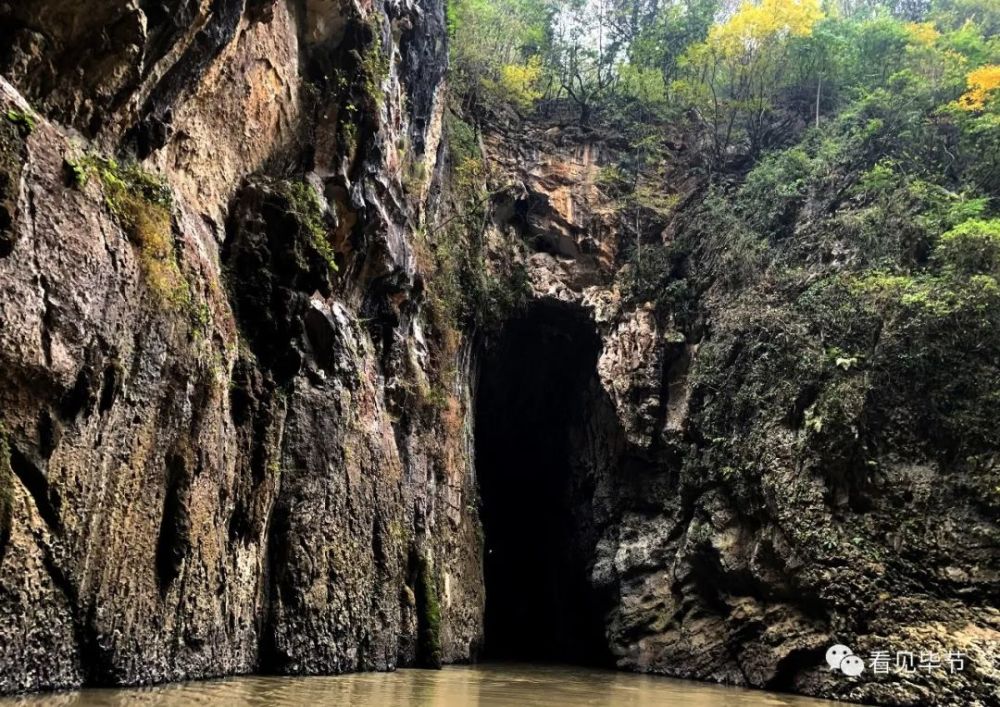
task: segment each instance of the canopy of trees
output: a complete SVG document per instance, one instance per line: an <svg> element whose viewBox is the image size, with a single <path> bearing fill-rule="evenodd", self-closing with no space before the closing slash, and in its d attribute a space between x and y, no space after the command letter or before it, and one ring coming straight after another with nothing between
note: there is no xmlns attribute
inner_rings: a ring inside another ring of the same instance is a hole
<svg viewBox="0 0 1000 707"><path fill-rule="evenodd" d="M946 401L949 430L988 439L1000 390L995 373L1000 299L1000 3L995 0L452 0L453 91L460 104L454 108L471 126L492 124L513 106L522 116L585 124L599 136L610 136L619 155L601 170L600 187L619 201L622 292L634 302L650 303L676 326L703 332L705 301L729 302L723 310L751 311L770 328L800 327L833 352L830 361L884 361L886 374L941 387L940 395L925 392L923 399ZM905 346L891 355L861 335L863 320L880 332L896 331ZM774 375L761 377L762 386L771 389ZM971 404L973 390L984 405Z"/></svg>
<svg viewBox="0 0 1000 707"><path fill-rule="evenodd" d="M449 6L454 87L467 109L513 105L522 113L561 102L574 106L582 123L590 122L596 114L635 121L687 121L715 168L782 146L809 126L816 128L852 106L886 91L905 107L922 101L928 119L952 121L973 143L995 129L1000 81L1000 3L990 0L642 0L453 0Z"/></svg>
<svg viewBox="0 0 1000 707"><path fill-rule="evenodd" d="M640 216L664 222L678 201L664 175L669 144L683 143L688 174L701 174L704 193L727 192L728 211L738 210L732 189L741 184L747 207L734 224L716 224L718 231L732 233L750 226L769 239L789 226L790 208L810 194L815 201L840 180L833 209L851 207L852 228L864 230L874 245L861 249L871 255L895 249L914 251L926 262L931 242L966 219L1000 216L1000 4L993 0L453 0L450 6L453 90L469 123L484 122L498 110L557 115L618 135L631 145L621 163L604 169L605 186L622 197L624 239L633 228L638 253L641 249ZM826 223L829 234L846 227L850 219L841 213L838 224ZM642 267L662 267L648 257Z"/></svg>

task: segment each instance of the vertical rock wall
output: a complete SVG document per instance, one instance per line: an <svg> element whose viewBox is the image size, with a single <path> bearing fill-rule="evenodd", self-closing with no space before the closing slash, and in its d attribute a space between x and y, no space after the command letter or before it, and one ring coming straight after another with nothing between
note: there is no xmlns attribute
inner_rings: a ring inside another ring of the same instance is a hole
<svg viewBox="0 0 1000 707"><path fill-rule="evenodd" d="M630 296L631 265L619 250L634 246L635 231L621 225L627 216L600 180L601 166L619 163L619 136L536 121L492 128L484 138L491 163L512 183L513 203L494 210L493 236L529 269L533 306L559 307L566 315L548 322L565 336L582 329L601 342L584 421L546 430L555 445L569 443L572 470L564 501L573 509L573 551L588 556L590 589L614 665L623 669L881 704L991 705L1000 703L998 584L997 437L984 439L945 431L934 411L971 408L979 419L997 419L963 384L949 387L955 398L927 400L923 385L961 375L961 370L925 370L923 381L901 373L906 362L921 359L917 329L890 321L872 333L871 322L854 321L852 350L866 351L869 374L835 362L797 308L821 304L785 301L769 292L743 292L735 301L710 288L687 310ZM845 643L868 662L874 651L927 653L944 661L942 670L891 671L851 678L829 671L824 652L835 643ZM948 327L956 360L980 361L974 332ZM673 277L724 278L694 250ZM683 212L657 238L667 244L684 228ZM996 351L987 353L989 375L978 382L989 387L997 371ZM965 670L951 670L947 659L954 651L965 657ZM569 370L573 361L533 362ZM673 186L690 190L679 173Z"/></svg>
<svg viewBox="0 0 1000 707"><path fill-rule="evenodd" d="M253 0L76 3L50 0L2 6L2 115L0 142L4 247L0 256L0 474L3 532L0 538L0 691L159 681L255 671L334 672L467 659L480 639L483 594L467 425L441 425L439 408L417 403L431 367L418 315L419 281L409 238L421 222L431 184L406 175L434 173L440 137L441 91L446 60L441 3ZM447 393L459 411L469 401L466 375Z"/></svg>

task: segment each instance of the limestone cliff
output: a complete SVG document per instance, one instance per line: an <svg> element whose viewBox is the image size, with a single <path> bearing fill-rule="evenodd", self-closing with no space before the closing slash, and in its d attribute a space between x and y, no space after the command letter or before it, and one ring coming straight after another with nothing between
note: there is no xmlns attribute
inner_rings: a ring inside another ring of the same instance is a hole
<svg viewBox="0 0 1000 707"><path fill-rule="evenodd" d="M541 588L536 618L559 612L561 600L546 599L546 589L574 599L557 624L587 654L622 668L879 704L1000 704L996 420L987 383L978 397L969 382L996 379L996 351L974 327L953 320L945 333L880 311L849 311L849 333L813 332L800 307L828 307L825 294L808 291L800 303L775 290L738 289L734 295L719 285L725 275L699 242L679 261L662 265L668 281L713 283L695 297L665 297L633 287L624 213L601 172L622 158L622 140L611 129L581 129L553 120L497 126L487 143L487 157L518 185L491 225L527 265L532 292L525 314L507 329L487 360L478 421L498 420L501 438L476 426L487 453L478 465L484 492L487 545L496 532L516 533L491 499L515 502L502 492L509 469L495 468L506 439L521 438L530 449L547 449L549 436L566 429L562 486L549 494L547 508L570 507L554 529L538 522L535 532L558 537L565 556L555 577L545 572L556 550L547 545L534 558L521 547L519 561L486 560L487 587L493 589L490 572L510 573L527 555ZM684 168L683 144L667 166L674 215L661 223L654 242L645 246L647 259L662 252L656 243L679 244L695 234L698 182ZM892 656L892 673L852 679L831 672L824 661L825 649L843 642L867 660L878 650ZM935 654L945 667L938 671L912 670L904 679L894 670L897 651ZM989 429L948 429L950 408L939 385L960 397L954 406ZM947 337L937 363L926 363L922 337ZM831 358L831 342L862 351L861 359ZM805 207L802 227L810 213L829 211L818 195ZM515 456L539 475L560 468L550 460L537 467ZM542 410L524 421L510 421L510 410ZM954 651L964 656L963 669L952 670L947 657ZM487 593L487 645L495 594ZM544 391L532 397L508 390L512 386ZM531 475L514 475L515 484L531 484Z"/></svg>
<svg viewBox="0 0 1000 707"><path fill-rule="evenodd" d="M0 691L138 683L254 671L336 672L468 658L479 637L483 597L467 426L446 426L411 402L429 360L416 305L420 287L410 239L421 220L438 150L445 51L440 2L223 2L16 3L4 6L2 107L2 121L3 251L0 261L0 415L3 425L3 536L0 542ZM470 396L465 376L447 393L460 410ZM416 171L429 175L421 184L403 178Z"/></svg>
<svg viewBox="0 0 1000 707"><path fill-rule="evenodd" d="M739 300L708 287L683 306L666 307L628 290L620 206L600 175L622 147L611 134L543 120L482 123L478 132L446 110L447 41L441 0L99 0L41 0L0 6L0 692L105 684L133 684L251 672L326 673L471 660L484 654L597 661L625 669L890 704L1000 704L1000 675L989 651L1000 644L996 440L965 438L946 462L897 432L869 448L864 435L876 417L895 430L920 415L924 391L879 379L861 401L849 358L822 364L791 304L756 291ZM832 642L849 643L861 656L875 650L962 650L970 659L966 672L848 680L829 673L822 656ZM905 353L909 331L879 330L881 357ZM695 200L698 187L679 166L670 181L680 204ZM854 416L846 432L815 422L837 404ZM682 208L658 237L682 238L689 218ZM489 198L465 203L458 192L472 182ZM682 266L692 272L709 267L697 251ZM471 218L478 233L454 235Z"/></svg>

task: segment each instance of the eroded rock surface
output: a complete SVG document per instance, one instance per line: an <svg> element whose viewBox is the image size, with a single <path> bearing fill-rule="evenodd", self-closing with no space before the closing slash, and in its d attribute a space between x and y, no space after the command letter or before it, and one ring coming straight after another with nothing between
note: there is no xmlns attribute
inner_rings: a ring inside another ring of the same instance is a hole
<svg viewBox="0 0 1000 707"><path fill-rule="evenodd" d="M413 382L429 364L419 342L410 236L424 207L400 183L409 163L436 163L445 54L441 3L294 3L290 2L74 3L54 1L3 7L2 112L27 117L2 120L3 249L0 258L0 415L3 425L0 608L0 691L154 682L265 670L304 673L373 670L468 659L480 640L483 593L467 429L459 423L442 432L436 409L414 404ZM464 378L449 394L459 412L470 394Z"/></svg>
<svg viewBox="0 0 1000 707"><path fill-rule="evenodd" d="M618 250L629 245L611 224L615 201L597 182L600 163L614 163L614 140L596 130L547 132L519 126L489 139L493 160L512 176L521 209L499 210L495 228L521 249L536 300L574 307L601 341L589 419L572 425L574 481L565 492L574 511L573 532L590 567L588 594L606 617L605 642L618 668L883 704L1000 704L1000 675L995 659L1000 630L996 605L1000 536L996 500L996 443L973 434L948 436L928 421L920 380L901 380L892 368L912 355L902 334L883 327L882 349L870 354L875 375L854 371L855 360L821 363L825 353L786 302L725 299L709 289L692 319L686 311L628 297L624 290L632 276ZM872 675L852 680L830 672L823 655L833 643L845 643L867 660L875 651L934 653L944 670ZM956 650L965 656L965 670L952 673L946 659ZM834 368L818 380L811 366ZM674 222L661 235L667 241L679 225ZM879 445L869 441L879 428Z"/></svg>
<svg viewBox="0 0 1000 707"><path fill-rule="evenodd" d="M0 664L0 692L106 684L134 684L257 671L324 673L470 660L489 644L483 552L492 548L478 517L513 520L557 506L517 598L557 628L567 609L545 612L567 580L571 609L587 619L545 647L565 657L567 645L624 669L889 704L1000 704L1000 674L992 656L1000 641L996 440L955 437L952 456L933 453L912 430L935 430L927 399L910 375L871 388L849 361L829 366L792 305L755 292L736 302L710 290L686 312L630 295L626 252L633 237L600 174L622 146L598 131L541 122L493 127L476 136L498 188L484 214L482 267L496 273L524 272L527 302L495 331L448 332L429 313L434 270L427 262L450 215L444 12L439 0L205 0L40 2L0 4ZM846 680L829 673L822 656L833 641L847 643L861 656L877 650L963 651L968 670ZM882 367L907 348L907 331L879 330ZM541 489L531 474L558 467L559 478ZM668 242L684 224L670 223L657 237ZM869 444L875 423L890 432Z"/></svg>

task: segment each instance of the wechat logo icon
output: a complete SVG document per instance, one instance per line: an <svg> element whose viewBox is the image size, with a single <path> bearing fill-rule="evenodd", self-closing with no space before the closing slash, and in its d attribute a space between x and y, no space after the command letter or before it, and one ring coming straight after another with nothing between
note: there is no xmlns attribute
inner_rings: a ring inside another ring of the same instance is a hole
<svg viewBox="0 0 1000 707"><path fill-rule="evenodd" d="M864 671L864 661L853 653L853 651L848 647L839 643L829 648L826 653L826 659L832 671L840 670L845 675L851 677L856 677L861 675Z"/></svg>

